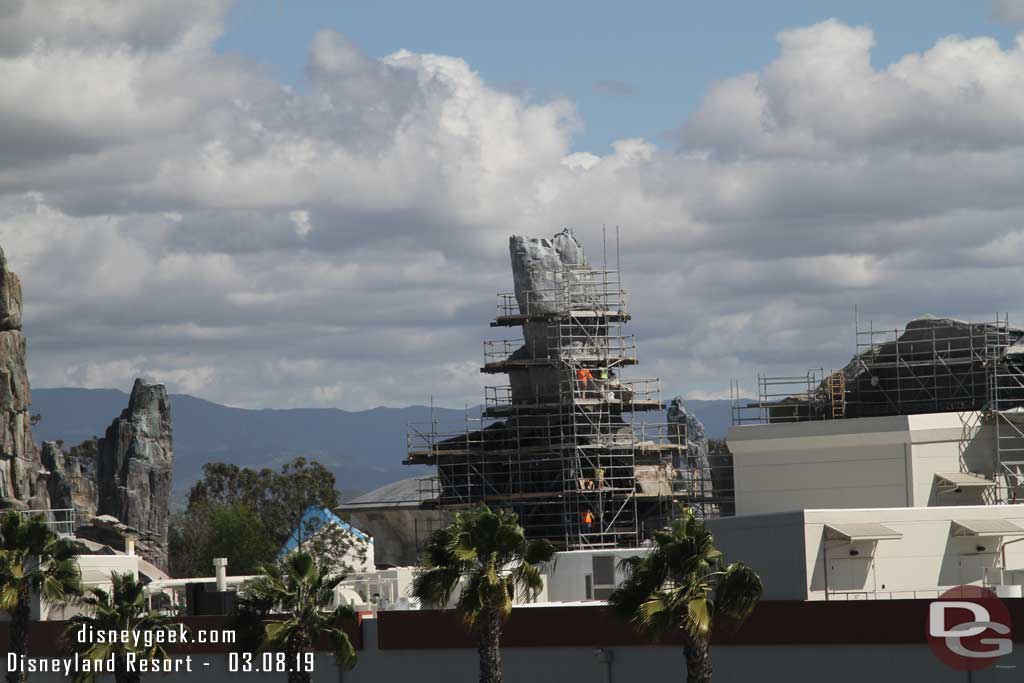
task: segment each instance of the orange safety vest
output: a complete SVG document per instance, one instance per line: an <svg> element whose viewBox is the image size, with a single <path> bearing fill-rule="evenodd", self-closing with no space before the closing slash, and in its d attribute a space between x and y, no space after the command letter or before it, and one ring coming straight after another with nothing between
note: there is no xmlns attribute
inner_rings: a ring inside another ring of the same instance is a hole
<svg viewBox="0 0 1024 683"><path fill-rule="evenodd" d="M588 381L593 380L593 376L589 368L582 368L577 371L577 375L579 382L584 383Z"/></svg>
<svg viewBox="0 0 1024 683"><path fill-rule="evenodd" d="M583 515L583 522L588 525L592 524L594 519L592 512L588 510Z"/></svg>

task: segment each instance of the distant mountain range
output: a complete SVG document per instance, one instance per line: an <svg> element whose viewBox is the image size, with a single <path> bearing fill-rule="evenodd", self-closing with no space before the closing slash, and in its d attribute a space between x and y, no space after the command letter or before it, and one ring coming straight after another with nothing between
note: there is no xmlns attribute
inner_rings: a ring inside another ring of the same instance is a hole
<svg viewBox="0 0 1024 683"><path fill-rule="evenodd" d="M345 499L391 482L427 472L426 468L401 465L405 456L407 424L431 421L431 408L424 406L348 411L333 409L272 409L258 410L231 408L188 395L171 395L174 429L176 494L182 496L200 476L204 462L225 462L254 468L278 466L300 454L318 460L332 470ZM55 388L32 390L32 413L41 415L41 421L32 429L36 441L63 440L68 447L95 436L102 436L107 426L128 405L128 394L119 390ZM699 418L710 437L724 437L731 419L729 400L686 401L686 408ZM464 425L465 409L433 408L433 418L443 425Z"/></svg>

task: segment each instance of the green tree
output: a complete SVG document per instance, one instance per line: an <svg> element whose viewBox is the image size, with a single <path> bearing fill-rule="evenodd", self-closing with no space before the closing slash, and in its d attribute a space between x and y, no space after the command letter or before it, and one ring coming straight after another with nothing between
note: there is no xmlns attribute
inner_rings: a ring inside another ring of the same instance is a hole
<svg viewBox="0 0 1024 683"><path fill-rule="evenodd" d="M44 521L36 515L24 515L15 511L9 511L0 518L0 610L10 614L10 651L17 655L27 655L27 640L33 594L39 595L44 601L52 605L61 605L76 601L81 595L80 571L75 556L75 545L51 532ZM20 683L28 679L25 671L9 671L6 676L8 683Z"/></svg>
<svg viewBox="0 0 1024 683"><path fill-rule="evenodd" d="M257 617L264 623L260 635L261 649L286 653L289 670L288 683L310 683L312 670L311 661L316 643L322 638L328 638L339 666L350 670L356 661L355 651L344 629L345 624L355 623L356 615L350 607L341 607L331 610L334 599L334 589L344 579L344 575L330 575L321 568L311 554L300 551L289 554L280 563L265 565L260 575L244 585L239 597L239 610L243 619Z"/></svg>
<svg viewBox="0 0 1024 683"><path fill-rule="evenodd" d="M235 574L243 575L257 572L262 565L275 556L280 548L266 534L265 529L258 516L241 503L215 508L210 511L210 526L212 534L207 554L213 557L226 557Z"/></svg>
<svg viewBox="0 0 1024 683"><path fill-rule="evenodd" d="M209 573L213 557L227 557L233 572L250 573L260 564L273 561L277 552L296 529L300 529L300 547L317 529L300 528L303 516L312 507L335 508L340 503L334 475L320 463L300 457L286 463L278 473L267 468L256 470L223 463L207 463L203 469L203 478L191 488L187 509L173 518L169 535L171 570L175 577ZM241 538L253 539L253 543L242 543ZM232 529L240 533L234 534L224 529Z"/></svg>
<svg viewBox="0 0 1024 683"><path fill-rule="evenodd" d="M712 534L691 510L684 508L680 517L667 528L653 533L654 547L650 554L628 558L621 563L627 577L609 599L611 610L621 619L630 621L642 631L655 635L678 629L682 631L687 667L687 680L691 683L708 683L711 679L710 640L715 623L726 622L737 626L747 618L762 595L763 587L760 577L742 562L726 564L722 554L714 545Z"/></svg>
<svg viewBox="0 0 1024 683"><path fill-rule="evenodd" d="M279 548L268 535L262 521L254 511L243 503L237 502L229 505L211 505L203 503L191 506L189 512L175 515L170 526L169 537L171 571L174 576L203 576L212 573L212 558L225 556L233 574L253 574L263 564L274 560Z"/></svg>
<svg viewBox="0 0 1024 683"><path fill-rule="evenodd" d="M543 586L539 565L552 560L554 547L546 540L527 541L516 515L481 507L476 510L456 514L453 524L433 532L420 559L420 569L414 581L413 594L429 607L445 607L462 584L455 607L463 618L477 632L479 660L479 682L484 683L501 683L500 641L502 621L510 614L516 593L529 599L534 599Z"/></svg>
<svg viewBox="0 0 1024 683"><path fill-rule="evenodd" d="M311 535L310 530L301 528L303 517L312 506L332 510L338 506L340 502L334 475L320 463L300 457L282 466L281 473L273 478L269 492L269 505L264 515L267 525L282 543L289 538L294 530L300 529L299 547Z"/></svg>
<svg viewBox="0 0 1024 683"><path fill-rule="evenodd" d="M98 588L91 588L82 601L89 612L72 617L65 633L65 638L72 650L87 659L99 662L114 657L115 667L114 676L116 683L138 683L140 676L139 672L127 670L127 657L131 654L139 660L163 660L169 658L159 641L158 632L170 632L174 629L170 618L147 610L144 586L131 573L120 574L114 572L111 576L111 592ZM137 642L134 636L126 641L107 643L94 642L93 638L86 638L81 643L77 635L81 629L108 632L116 631L139 634ZM94 672L80 672L73 679L78 683L92 683L97 679Z"/></svg>
<svg viewBox="0 0 1024 683"><path fill-rule="evenodd" d="M366 540L358 537L351 531L333 523L325 523L316 528L303 544L302 550L311 554L323 568L325 572L332 574L351 574L357 568L348 560L352 558L361 565L366 562L369 544Z"/></svg>
<svg viewBox="0 0 1024 683"><path fill-rule="evenodd" d="M201 504L214 505L229 505L241 502L254 510L260 511L269 504L269 491L275 476L274 471L268 468L257 470L241 468L236 465L223 463L208 463L203 465L203 478L192 486L188 496L189 506Z"/></svg>

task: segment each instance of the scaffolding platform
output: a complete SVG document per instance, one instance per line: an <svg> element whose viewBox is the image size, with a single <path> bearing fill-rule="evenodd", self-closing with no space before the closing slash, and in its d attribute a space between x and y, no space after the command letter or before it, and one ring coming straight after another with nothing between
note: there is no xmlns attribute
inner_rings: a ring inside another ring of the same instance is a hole
<svg viewBox="0 0 1024 683"><path fill-rule="evenodd" d="M991 430L993 441L993 470L985 473L964 471L942 475L941 488L973 486L984 489L987 501L995 504L1024 502L1024 330L1010 326L1008 314L998 314L992 321L974 322L927 316L913 320L903 328L878 328L870 320L865 326L858 321L855 332L856 353L851 361L840 371L810 370L803 376L774 377L758 374L758 401L744 401L737 382L732 384L733 425L951 412L960 414L963 427L960 442L961 458L983 427Z"/></svg>
<svg viewBox="0 0 1024 683"><path fill-rule="evenodd" d="M626 379L619 373L639 362L635 337L621 330L630 319L617 269L565 266L538 279L552 286L540 290L499 294L498 310L491 327L522 327L523 338L485 341L482 373L509 375L509 383L486 387L484 404L453 429L436 423L409 426L406 463L437 466L437 508L455 510L482 503L516 512L529 538L546 538L561 549L635 547L644 537L646 525L671 514L677 502L711 505L710 484L702 479L695 490L693 481L675 481L675 473L689 457L686 425L650 424L640 417L644 412L665 410L657 379ZM645 484L646 479L665 479L667 484Z"/></svg>

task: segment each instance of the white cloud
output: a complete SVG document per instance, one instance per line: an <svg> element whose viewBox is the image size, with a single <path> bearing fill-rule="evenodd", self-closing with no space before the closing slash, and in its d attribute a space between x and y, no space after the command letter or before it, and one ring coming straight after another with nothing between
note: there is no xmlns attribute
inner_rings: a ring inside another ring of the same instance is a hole
<svg viewBox="0 0 1024 683"><path fill-rule="evenodd" d="M567 225L578 227L593 258L601 259L600 225L623 226L622 261L643 362L638 375L662 374L666 393L722 397L732 377L748 380L757 368L787 371L842 364L852 352L852 305L894 324L922 312L984 317L998 310L1021 311L1013 291L1024 220L1024 46L1002 49L994 39L946 38L880 69L871 65L872 31L833 21L781 33L779 57L760 70L713 84L671 150L641 139L621 139L603 156L572 148L572 137L582 124L569 101L538 101L494 88L459 57L398 52L373 60L337 31L321 30L308 48L308 87L298 92L273 81L260 68L211 49L224 15L224 4L162 2L126 6L97 0L43 11L27 2L0 18L0 242L24 281L33 383L127 387L136 373L233 405L366 407L435 401L452 405L480 401L479 337L492 335L493 293L511 288L507 251L509 233L549 234Z"/></svg>

